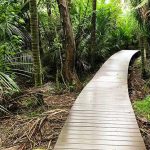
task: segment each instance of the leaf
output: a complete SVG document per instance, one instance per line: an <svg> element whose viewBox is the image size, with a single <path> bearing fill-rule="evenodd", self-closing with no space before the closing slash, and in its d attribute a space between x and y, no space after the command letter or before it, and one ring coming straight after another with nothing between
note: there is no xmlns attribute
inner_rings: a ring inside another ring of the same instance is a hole
<svg viewBox="0 0 150 150"><path fill-rule="evenodd" d="M149 2L147 1L149 0L145 0L143 1L138 5L133 9L138 9L142 7Z"/></svg>
<svg viewBox="0 0 150 150"><path fill-rule="evenodd" d="M10 113L6 108L1 105L0 106L0 111L5 113L10 114Z"/></svg>
<svg viewBox="0 0 150 150"><path fill-rule="evenodd" d="M20 89L14 81L7 75L2 72L0 72L0 86L3 88L1 89L5 89L2 91L9 91L13 93L15 92L19 92L20 90Z"/></svg>

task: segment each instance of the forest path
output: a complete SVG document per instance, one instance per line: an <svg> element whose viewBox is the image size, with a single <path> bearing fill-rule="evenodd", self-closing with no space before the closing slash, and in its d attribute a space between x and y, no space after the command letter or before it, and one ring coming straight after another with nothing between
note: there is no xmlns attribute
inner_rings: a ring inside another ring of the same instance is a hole
<svg viewBox="0 0 150 150"><path fill-rule="evenodd" d="M138 52L135 50L123 50L113 55L113 56L108 59L96 74L93 78L86 86L82 91L76 100L70 112L70 114L60 134L57 142L54 149L57 150L144 150L146 149L141 135L129 97L128 90L128 71L129 63L133 55L134 55Z"/></svg>

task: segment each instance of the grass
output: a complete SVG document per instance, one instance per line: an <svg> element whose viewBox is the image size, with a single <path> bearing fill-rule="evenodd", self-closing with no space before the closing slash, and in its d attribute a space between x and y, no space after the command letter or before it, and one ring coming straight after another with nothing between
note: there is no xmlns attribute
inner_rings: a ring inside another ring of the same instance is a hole
<svg viewBox="0 0 150 150"><path fill-rule="evenodd" d="M150 121L150 96L146 97L145 99L136 101L134 103L134 107L137 114L141 116L146 118L146 119Z"/></svg>

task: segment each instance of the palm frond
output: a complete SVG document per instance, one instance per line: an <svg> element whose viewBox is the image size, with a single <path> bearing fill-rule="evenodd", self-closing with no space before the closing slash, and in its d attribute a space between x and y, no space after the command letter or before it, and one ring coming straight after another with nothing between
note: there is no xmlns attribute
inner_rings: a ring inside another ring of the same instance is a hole
<svg viewBox="0 0 150 150"><path fill-rule="evenodd" d="M28 77L32 77L31 76L33 73L33 60L32 56L30 52L21 52L23 53L18 53L14 56L13 57L9 56L5 59L7 59L6 61L10 66L12 71L17 74Z"/></svg>
<svg viewBox="0 0 150 150"><path fill-rule="evenodd" d="M0 112L3 112L7 114L11 114L10 113L6 108L1 105L0 106Z"/></svg>
<svg viewBox="0 0 150 150"><path fill-rule="evenodd" d="M0 89L2 94L2 90L4 93L11 92L9 93L19 92L20 90L20 89L16 83L7 75L2 72L0 72Z"/></svg>

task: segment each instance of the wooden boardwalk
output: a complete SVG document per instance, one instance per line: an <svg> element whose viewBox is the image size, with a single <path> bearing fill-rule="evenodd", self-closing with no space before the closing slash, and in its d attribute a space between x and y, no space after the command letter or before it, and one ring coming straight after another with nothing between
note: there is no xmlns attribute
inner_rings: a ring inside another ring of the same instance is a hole
<svg viewBox="0 0 150 150"><path fill-rule="evenodd" d="M94 77L81 92L76 101L70 112L70 114L64 126L56 144L54 149L57 150L144 150L146 149L141 135L139 129L131 103L129 98L128 91L128 83L127 85L128 71L129 63L132 57L137 51L133 50L123 50L110 57L96 74Z"/></svg>

